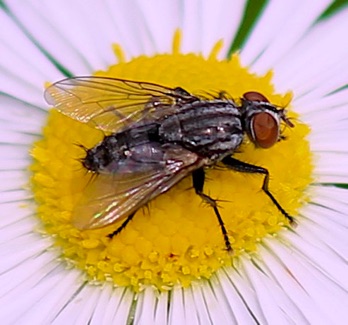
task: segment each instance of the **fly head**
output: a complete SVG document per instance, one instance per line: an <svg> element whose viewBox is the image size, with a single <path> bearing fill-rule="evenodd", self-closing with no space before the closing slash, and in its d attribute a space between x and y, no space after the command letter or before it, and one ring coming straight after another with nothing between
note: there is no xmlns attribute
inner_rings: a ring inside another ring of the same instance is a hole
<svg viewBox="0 0 348 325"><path fill-rule="evenodd" d="M266 148L272 147L281 137L280 124L282 120L286 125L290 127L295 127L287 117L284 109L278 109L275 105L271 104L265 96L255 91L244 93L242 100L242 112L244 128L250 139L257 147Z"/></svg>

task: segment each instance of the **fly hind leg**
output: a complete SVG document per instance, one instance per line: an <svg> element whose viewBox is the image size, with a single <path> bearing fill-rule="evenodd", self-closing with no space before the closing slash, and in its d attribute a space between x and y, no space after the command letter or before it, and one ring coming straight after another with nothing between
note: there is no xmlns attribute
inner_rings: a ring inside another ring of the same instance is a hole
<svg viewBox="0 0 348 325"><path fill-rule="evenodd" d="M111 239L115 236L119 234L127 225L133 218L136 212L133 212L133 213L129 215L126 219L116 230L111 233L106 236Z"/></svg>
<svg viewBox="0 0 348 325"><path fill-rule="evenodd" d="M200 196L204 202L208 203L213 209L218 220L224 239L226 248L228 252L232 252L232 249L231 244L228 237L228 234L223 221L219 212L216 200L215 200L203 192L205 177L205 173L202 167L192 172L192 174L193 186L195 190L196 194Z"/></svg>

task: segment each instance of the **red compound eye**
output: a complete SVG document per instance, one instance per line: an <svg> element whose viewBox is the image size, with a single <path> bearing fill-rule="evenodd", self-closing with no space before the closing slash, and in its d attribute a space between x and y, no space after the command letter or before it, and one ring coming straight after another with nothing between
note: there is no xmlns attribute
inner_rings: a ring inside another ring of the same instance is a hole
<svg viewBox="0 0 348 325"><path fill-rule="evenodd" d="M278 141L279 135L279 126L275 118L270 114L266 112L262 112L257 114L252 118L251 125L252 132L255 144L262 148L268 148L274 145Z"/></svg>
<svg viewBox="0 0 348 325"><path fill-rule="evenodd" d="M251 91L249 92L244 93L243 98L249 101L269 102L267 98L259 92Z"/></svg>

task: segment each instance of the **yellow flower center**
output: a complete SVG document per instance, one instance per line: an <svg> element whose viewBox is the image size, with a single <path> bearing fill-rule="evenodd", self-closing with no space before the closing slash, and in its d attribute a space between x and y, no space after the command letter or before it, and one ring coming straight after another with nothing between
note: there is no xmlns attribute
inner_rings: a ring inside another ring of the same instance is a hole
<svg viewBox="0 0 348 325"><path fill-rule="evenodd" d="M192 281L203 278L209 279L213 273L223 266L230 265L240 254L253 253L264 236L277 233L288 221L261 189L264 176L257 174L247 174L220 168L206 169L207 178L204 189L205 193L218 200L219 210L227 231L233 250L233 256L226 251L224 239L216 216L212 208L206 204L194 192L190 175L165 193L150 201L145 207L138 210L133 218L122 232L111 239L106 236L119 227L123 220L99 229L81 230L75 228L71 222L71 215L89 182L93 181L80 161L86 154L82 147L92 148L102 140L104 135L101 131L67 117L51 108L42 138L33 146L32 186L37 204L37 213L42 221L46 233L52 235L64 258L85 271L89 279L97 282L112 281L119 286L129 286L138 291L145 285L152 285L161 290L169 290L175 283L187 287ZM274 104L283 108L290 100L292 94L274 94L270 72L263 76L256 76L240 65L238 56L220 61L215 57L221 44L219 42L208 58L195 54L180 54L178 37L176 37L172 54L162 54L151 57L141 56L126 62L119 47L114 47L120 63L112 66L106 71L98 71L94 75L151 82L173 88L179 86L191 93L208 95L224 91L232 97L238 99L247 91L258 91ZM284 139L268 149L257 148L246 138L242 145L233 156L242 161L267 168L270 173L269 189L286 211L296 218L298 210L308 199L306 189L311 180L312 168L312 158L306 137L310 129L300 121L295 113L290 111L288 115L296 127L283 129Z"/></svg>

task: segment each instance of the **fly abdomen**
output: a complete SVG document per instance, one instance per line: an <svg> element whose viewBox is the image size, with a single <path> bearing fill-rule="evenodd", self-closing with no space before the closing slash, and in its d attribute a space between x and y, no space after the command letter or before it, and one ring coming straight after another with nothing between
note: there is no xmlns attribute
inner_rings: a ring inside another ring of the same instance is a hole
<svg viewBox="0 0 348 325"><path fill-rule="evenodd" d="M117 133L104 137L104 139L94 147L86 151L86 156L82 161L83 166L90 171L98 173L135 172L137 168L140 168L139 163L151 162L153 160L157 160L162 158L161 154L160 146L157 141L158 137L158 127L156 123L152 123L150 124L142 125Z"/></svg>
<svg viewBox="0 0 348 325"><path fill-rule="evenodd" d="M94 172L99 173L106 169L108 165L109 165L114 161L119 161L125 158L124 152L126 148L123 144L123 147L116 134L115 135L107 136L98 144L94 147L86 151L86 156L82 162L83 166L90 171Z"/></svg>

